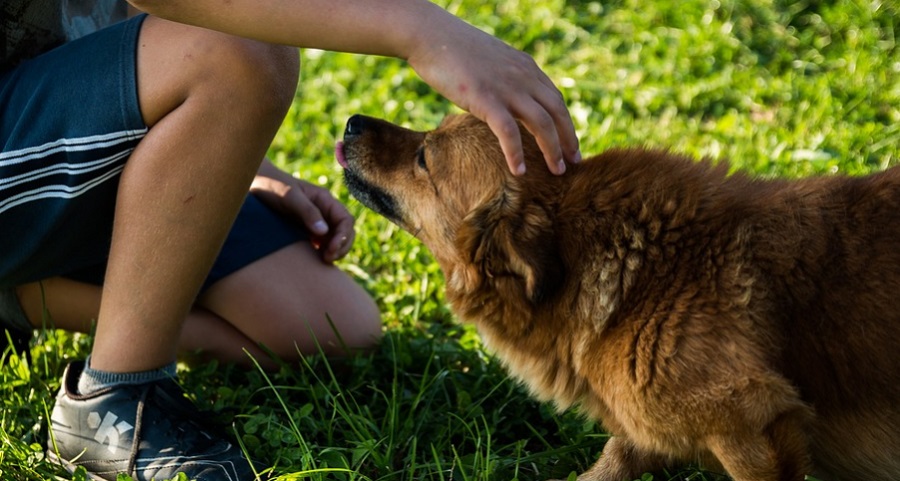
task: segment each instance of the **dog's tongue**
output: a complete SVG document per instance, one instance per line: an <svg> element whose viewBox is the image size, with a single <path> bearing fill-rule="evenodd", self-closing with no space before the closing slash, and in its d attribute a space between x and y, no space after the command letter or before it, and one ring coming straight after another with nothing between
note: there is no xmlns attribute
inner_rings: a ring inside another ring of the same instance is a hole
<svg viewBox="0 0 900 481"><path fill-rule="evenodd" d="M335 148L335 157L340 166L347 169L348 165L343 151L344 143L341 141L337 141Z"/></svg>

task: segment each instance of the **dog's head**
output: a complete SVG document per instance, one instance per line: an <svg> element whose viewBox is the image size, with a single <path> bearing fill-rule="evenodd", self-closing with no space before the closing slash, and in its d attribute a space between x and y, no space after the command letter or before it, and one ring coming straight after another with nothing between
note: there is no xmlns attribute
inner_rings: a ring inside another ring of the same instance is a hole
<svg viewBox="0 0 900 481"><path fill-rule="evenodd" d="M336 157L344 169L345 183L352 194L364 204L419 238L432 252L447 276L448 288L460 291L472 291L488 278L498 290L526 297L534 303L552 293L560 284L563 270L555 242L554 222L555 198L559 193L561 180L550 173L533 138L522 129L527 173L519 177L510 174L498 141L487 125L468 114L447 117L434 131L418 132L402 128L384 121L357 115L348 121L343 140L337 147Z"/></svg>

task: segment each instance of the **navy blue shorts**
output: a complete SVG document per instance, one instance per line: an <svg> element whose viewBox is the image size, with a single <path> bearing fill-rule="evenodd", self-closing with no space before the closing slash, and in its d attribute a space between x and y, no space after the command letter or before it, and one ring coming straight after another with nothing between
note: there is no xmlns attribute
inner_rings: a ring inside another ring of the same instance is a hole
<svg viewBox="0 0 900 481"><path fill-rule="evenodd" d="M0 74L0 252L0 290L51 277L62 276L101 285L109 252L115 203L120 174L130 154L148 131L142 120L136 90L136 47L143 16L136 17L66 44ZM309 239L306 231L295 222L278 215L249 194L203 288L248 264L294 242Z"/></svg>

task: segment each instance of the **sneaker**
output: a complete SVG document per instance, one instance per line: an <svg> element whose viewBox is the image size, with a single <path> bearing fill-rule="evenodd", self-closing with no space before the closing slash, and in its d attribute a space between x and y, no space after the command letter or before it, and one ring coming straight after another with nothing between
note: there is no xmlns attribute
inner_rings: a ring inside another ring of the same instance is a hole
<svg viewBox="0 0 900 481"><path fill-rule="evenodd" d="M179 385L171 379L143 384L119 386L83 396L77 392L78 380L85 362L76 362L67 366L51 417L51 434L48 444L48 459L65 467L71 472L82 465L92 479L115 480L118 473L129 474L135 481L168 480L183 472L190 479L200 481L246 481L259 479L251 464L238 447L211 432L201 424L202 415L184 395Z"/></svg>

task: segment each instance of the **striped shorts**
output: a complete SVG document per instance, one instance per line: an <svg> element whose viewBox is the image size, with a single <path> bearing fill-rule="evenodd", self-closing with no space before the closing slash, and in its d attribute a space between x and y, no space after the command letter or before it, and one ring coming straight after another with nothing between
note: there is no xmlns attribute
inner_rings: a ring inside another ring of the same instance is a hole
<svg viewBox="0 0 900 481"><path fill-rule="evenodd" d="M0 292L0 316L11 308L2 304L14 286L55 276L65 276L85 282L102 284L110 244L118 181L130 154L148 132L141 115L136 88L136 46L143 16L135 17L63 45L0 74L0 248ZM244 266L287 245L309 238L303 228L271 211L249 194L204 287Z"/></svg>

